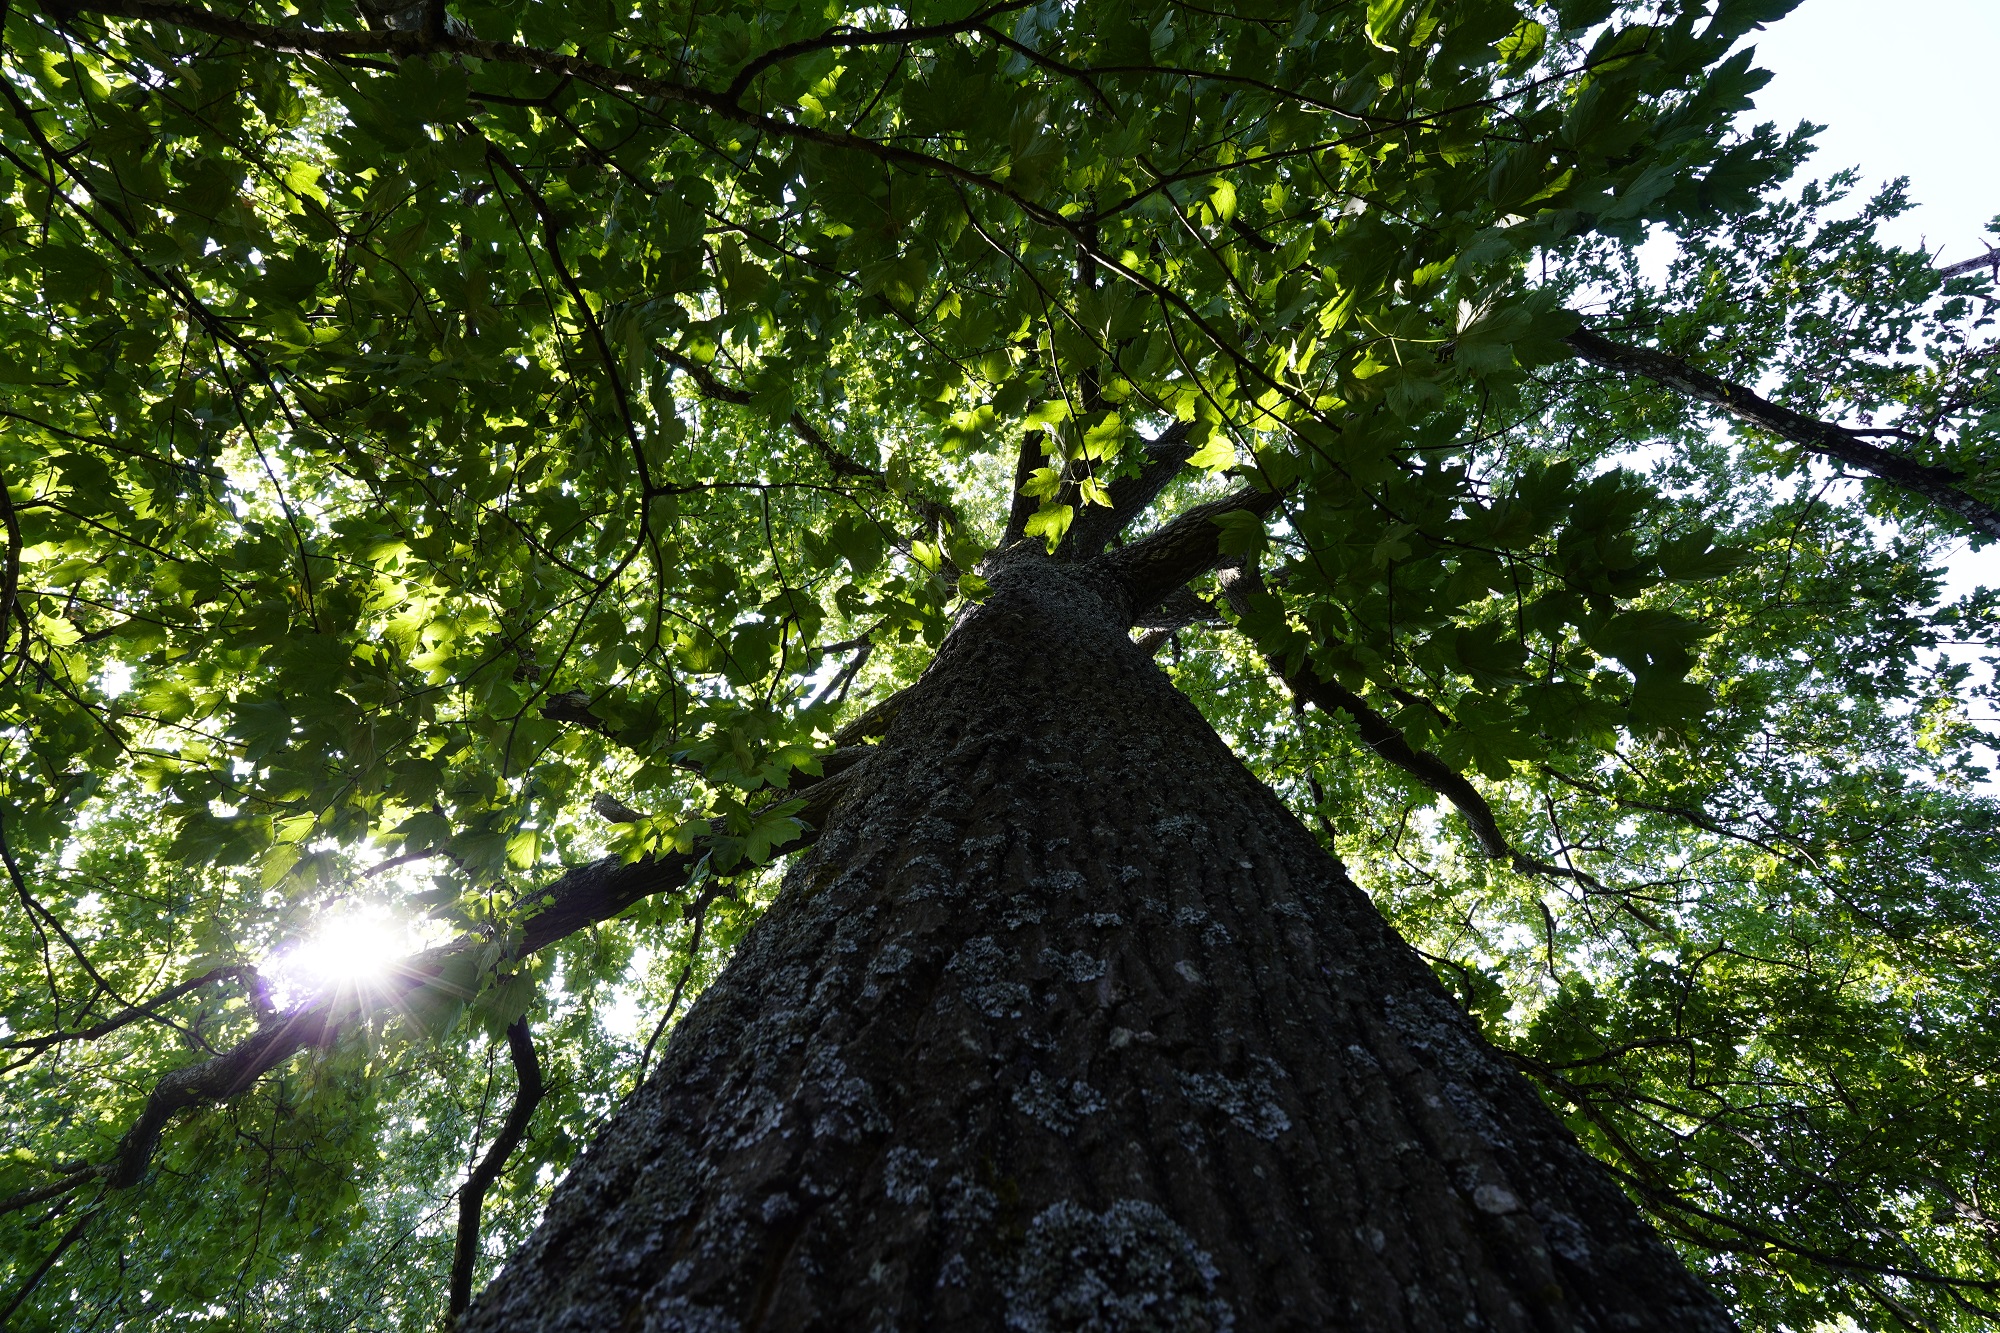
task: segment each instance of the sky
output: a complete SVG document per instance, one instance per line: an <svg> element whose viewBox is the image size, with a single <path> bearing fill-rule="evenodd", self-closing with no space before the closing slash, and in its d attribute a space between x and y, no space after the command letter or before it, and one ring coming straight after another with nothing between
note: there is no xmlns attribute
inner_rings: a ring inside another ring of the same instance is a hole
<svg viewBox="0 0 2000 1333"><path fill-rule="evenodd" d="M2000 0L1805 0L1790 14L1753 36L1758 65L1775 75L1757 97L1749 122L1774 121L1785 130L1805 119L1825 126L1804 175L1821 178L1849 165L1860 168L1863 189L1898 176L1910 177L1909 197L1919 206L1882 229L1885 238L1905 246L1923 245L1941 266L1977 256L2000 242L1985 229L2000 211L2000 134L1995 133L1993 92L2000 86ZM1977 552L1962 551L1948 563L1947 597L1979 585L2000 586L2000 544Z"/></svg>
<svg viewBox="0 0 2000 1333"><path fill-rule="evenodd" d="M1846 166L1859 166L1864 186L1906 174L1917 208L1888 231L1890 238L1904 245L1925 244L1941 265L1978 256L1986 225L2000 210L2000 136L1995 133L1993 92L2000 83L2000 0L1808 0L1754 38L1759 64L1775 77L1758 95L1753 121L1773 120L1787 130L1802 119L1825 125L1811 172L1822 176Z"/></svg>

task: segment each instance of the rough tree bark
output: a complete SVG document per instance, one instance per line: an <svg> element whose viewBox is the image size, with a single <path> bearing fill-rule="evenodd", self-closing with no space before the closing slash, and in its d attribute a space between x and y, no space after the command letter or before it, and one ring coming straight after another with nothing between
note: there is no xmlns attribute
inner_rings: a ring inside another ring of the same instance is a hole
<svg viewBox="0 0 2000 1333"><path fill-rule="evenodd" d="M543 1225L474 1306L464 1327L479 1330L997 1329L1728 1330L1730 1320L1313 839L1128 636L1132 603L1101 561L1073 564L1027 557L995 571L992 595L956 628L758 927L675 1033L659 1070L558 1187Z"/></svg>

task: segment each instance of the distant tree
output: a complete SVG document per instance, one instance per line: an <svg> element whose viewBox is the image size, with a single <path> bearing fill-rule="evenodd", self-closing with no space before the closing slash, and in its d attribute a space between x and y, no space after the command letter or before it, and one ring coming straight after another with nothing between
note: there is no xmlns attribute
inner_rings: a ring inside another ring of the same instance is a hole
<svg viewBox="0 0 2000 1333"><path fill-rule="evenodd" d="M1851 173L1782 193L1810 137L1734 129L1763 78L1743 41L1786 0L932 5L376 3L46 0L0 10L0 519L0 845L9 882L0 1027L0 1325L27 1327L436 1328L600 1328L1816 1328L1979 1329L1999 1319L1995 815L1977 760L1996 597L1940 598L1942 560L1997 535L1991 275L1879 243L1902 186L1857 201Z"/></svg>

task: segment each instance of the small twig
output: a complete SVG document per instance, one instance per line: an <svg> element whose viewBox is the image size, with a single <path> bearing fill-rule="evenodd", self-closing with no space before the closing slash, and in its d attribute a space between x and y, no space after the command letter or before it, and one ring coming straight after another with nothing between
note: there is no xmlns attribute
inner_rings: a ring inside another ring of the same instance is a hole
<svg viewBox="0 0 2000 1333"><path fill-rule="evenodd" d="M675 1014L698 958L707 911L715 896L712 888L699 899L688 952L688 959L681 972L670 995L669 1003L652 1032L642 1054L642 1059L628 1097L636 1093L643 1085L656 1046Z"/></svg>

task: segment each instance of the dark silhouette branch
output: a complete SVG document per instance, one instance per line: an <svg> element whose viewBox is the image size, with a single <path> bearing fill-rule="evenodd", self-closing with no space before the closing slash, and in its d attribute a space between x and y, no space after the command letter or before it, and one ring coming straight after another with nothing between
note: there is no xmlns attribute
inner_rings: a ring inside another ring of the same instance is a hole
<svg viewBox="0 0 2000 1333"><path fill-rule="evenodd" d="M975 12L967 17L953 22L879 31L853 30L828 32L773 48L744 64L722 95L732 103L739 102L757 76L769 69L799 56L819 51L884 46L908 46L920 42L977 30L994 17L1026 6L1034 0L1004 0L1004 2Z"/></svg>
<svg viewBox="0 0 2000 1333"><path fill-rule="evenodd" d="M885 472L860 462L836 448L816 426L800 412L795 410L786 421L797 437L818 452L837 477L863 478L879 482L886 480ZM748 390L725 382L708 366L671 348L662 346L657 349L661 358L687 376L704 398L746 407L754 401L755 395Z"/></svg>
<svg viewBox="0 0 2000 1333"><path fill-rule="evenodd" d="M1308 664L1287 672L1281 662L1267 655L1266 663L1296 697L1326 712L1343 712L1353 721L1363 742L1381 758L1413 777L1427 789L1449 801L1460 812L1486 856L1518 864L1526 860L1514 850L1487 801L1471 782L1437 755L1412 745L1398 728L1358 695L1333 681L1322 679ZM1250 597L1264 589L1257 569L1247 561L1223 570L1219 581L1225 598L1238 617L1248 613Z"/></svg>
<svg viewBox="0 0 2000 1333"><path fill-rule="evenodd" d="M617 740L617 728L594 712L590 697L581 690L568 690L550 695L540 710L541 716L548 720L581 727L613 740Z"/></svg>
<svg viewBox="0 0 2000 1333"><path fill-rule="evenodd" d="M688 959L677 978L664 1011L650 1035L634 1080L632 1093L636 1093L643 1084L653 1055L659 1041L676 1013L699 956L708 909L714 896L705 893L694 907L695 915L688 950Z"/></svg>
<svg viewBox="0 0 2000 1333"><path fill-rule="evenodd" d="M1024 433L1018 452L1008 520L999 545L1004 548L1025 537L1027 521L1039 508L1037 497L1026 494L1025 489L1043 459L1042 449L1045 433L1039 429Z"/></svg>
<svg viewBox="0 0 2000 1333"><path fill-rule="evenodd" d="M1466 777L1434 753L1412 745L1400 729L1358 695L1333 681L1322 678L1306 663L1295 671L1285 671L1283 663L1267 655L1266 663L1296 697L1326 712L1344 712L1353 722L1364 743L1381 758L1404 771L1429 790L1450 802L1467 824L1484 854L1522 873L1574 880L1595 892L1616 893L1594 877L1569 866L1558 865L1525 854L1512 845L1487 800ZM1225 598L1239 617L1248 611L1250 597L1264 589L1256 565L1247 559L1224 568L1218 580ZM1624 894L1615 895L1625 904Z"/></svg>
<svg viewBox="0 0 2000 1333"><path fill-rule="evenodd" d="M0 474L0 524L4 524L7 547L3 563L0 567L0 659L4 659L9 646L18 603L19 576L23 542L18 516L9 493L6 477ZM26 645L26 619L22 616L24 652Z"/></svg>
<svg viewBox="0 0 2000 1333"><path fill-rule="evenodd" d="M486 160L509 178L522 195L540 223L543 247L558 279L572 301L578 322L582 324L597 354L616 405L643 494L648 500L657 492L640 438L628 388L602 326L561 251L561 223L546 199L517 164L496 147L488 145ZM646 508L640 511L640 531L645 532L650 522Z"/></svg>
<svg viewBox="0 0 2000 1333"><path fill-rule="evenodd" d="M26 1280L0 1312L0 1328L7 1327L12 1317L70 1247L81 1238L95 1212L93 1208L84 1212L65 1233L45 1259Z"/></svg>
<svg viewBox="0 0 2000 1333"><path fill-rule="evenodd" d="M486 1194L498 1179L506 1163L524 1138L532 1116L544 1093L543 1079L526 1017L517 1018L505 1031L519 1088L502 1128L461 1191L458 1225L449 1284L448 1311L455 1321L470 1305L473 1272L478 1254L481 1215Z"/></svg>
<svg viewBox="0 0 2000 1333"><path fill-rule="evenodd" d="M1651 349L1617 343L1582 329L1565 340L1579 357L1596 365L1643 377L1717 408L1815 454L1843 463L1905 490L1961 518L1986 538L2000 538L2000 509L1963 491L1965 475L1953 469L1924 464L1871 443L1858 433L1768 401L1747 388L1701 371L1682 359Z"/></svg>

